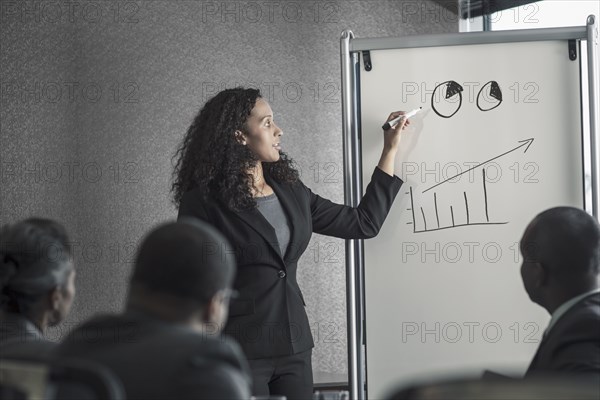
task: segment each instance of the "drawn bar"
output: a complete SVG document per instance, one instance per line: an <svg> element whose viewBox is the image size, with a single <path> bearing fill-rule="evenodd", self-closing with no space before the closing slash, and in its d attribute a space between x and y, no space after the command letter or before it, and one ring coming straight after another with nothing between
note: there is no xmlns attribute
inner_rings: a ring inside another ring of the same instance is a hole
<svg viewBox="0 0 600 400"><path fill-rule="evenodd" d="M416 222L414 210L413 197L412 186L411 186L409 191L410 193L411 205L413 224L413 234L416 230Z"/></svg>
<svg viewBox="0 0 600 400"><path fill-rule="evenodd" d="M437 193L434 192L434 202L436 217L438 229L440 227L438 211L437 202Z"/></svg>
<svg viewBox="0 0 600 400"><path fill-rule="evenodd" d="M485 210L486 218L487 222L489 222L488 205L487 199L486 180L485 168L483 168L482 171L483 190L484 192Z"/></svg>
<svg viewBox="0 0 600 400"><path fill-rule="evenodd" d="M469 213L468 202L466 192L463 192L465 201L466 214L467 218L467 226L469 223Z"/></svg>

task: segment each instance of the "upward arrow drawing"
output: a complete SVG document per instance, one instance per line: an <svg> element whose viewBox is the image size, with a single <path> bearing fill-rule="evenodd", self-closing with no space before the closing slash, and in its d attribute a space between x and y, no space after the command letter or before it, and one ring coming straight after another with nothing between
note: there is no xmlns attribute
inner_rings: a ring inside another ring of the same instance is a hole
<svg viewBox="0 0 600 400"><path fill-rule="evenodd" d="M501 157L519 149L520 148L525 146L524 153L529 149L535 138L530 138L528 139L519 141L517 142L522 144L504 153L492 158L477 165L464 171L445 180L439 183L424 190L422 193L424 193L444 183L461 175L486 164Z"/></svg>

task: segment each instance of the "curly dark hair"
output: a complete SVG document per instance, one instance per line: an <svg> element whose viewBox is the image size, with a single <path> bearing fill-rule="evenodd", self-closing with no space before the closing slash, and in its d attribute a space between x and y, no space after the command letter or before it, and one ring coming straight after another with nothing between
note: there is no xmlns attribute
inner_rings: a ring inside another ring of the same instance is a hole
<svg viewBox="0 0 600 400"><path fill-rule="evenodd" d="M180 146L173 157L176 161L173 174L174 179L171 190L175 204L179 206L183 193L198 187L203 189L204 196L219 201L229 209L238 211L257 207L250 190L253 180L250 170L259 161L252 151L238 142L233 133L237 130L247 133L246 122L257 100L262 97L258 89L237 87L230 89L226 89L209 99L193 120ZM293 162L284 152L280 152L280 159L275 163L262 162L264 175L278 182L287 183L298 181L299 175Z"/></svg>

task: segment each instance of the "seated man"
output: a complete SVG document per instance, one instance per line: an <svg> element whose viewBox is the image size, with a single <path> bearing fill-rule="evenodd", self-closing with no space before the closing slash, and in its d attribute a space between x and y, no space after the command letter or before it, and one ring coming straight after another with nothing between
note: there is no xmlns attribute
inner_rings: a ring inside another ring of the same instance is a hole
<svg viewBox="0 0 600 400"><path fill-rule="evenodd" d="M61 224L52 220L40 218L30 218L16 223L4 225L0 229L0 358L43 359L48 358L55 343L46 340L44 334L49 327L59 324L69 314L75 293L74 281L75 273L67 232Z"/></svg>
<svg viewBox="0 0 600 400"><path fill-rule="evenodd" d="M81 358L101 364L112 370L121 379L128 399L248 399L250 395L250 383L246 363L237 344L227 340L219 334L226 320L231 286L235 271L235 262L224 237L213 228L195 219L161 226L151 232L144 240L139 249L130 283L129 294L125 312L119 315L96 317L76 328L58 348L58 357Z"/></svg>
<svg viewBox="0 0 600 400"><path fill-rule="evenodd" d="M526 377L552 373L590 373L600 382L600 292L598 285L598 276L600 261L600 227L597 221L583 210L569 207L556 207L543 212L536 216L526 229L520 244L523 261L521 273L525 289L532 301L546 309L552 316L538 349L526 373Z"/></svg>

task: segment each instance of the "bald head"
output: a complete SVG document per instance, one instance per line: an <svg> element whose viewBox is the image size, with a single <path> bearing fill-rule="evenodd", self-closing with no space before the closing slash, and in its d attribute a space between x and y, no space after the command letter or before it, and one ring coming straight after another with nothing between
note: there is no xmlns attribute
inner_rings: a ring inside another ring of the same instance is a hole
<svg viewBox="0 0 600 400"><path fill-rule="evenodd" d="M212 299L217 292L231 287L235 272L235 259L227 241L221 233L211 226L198 220L192 218L162 225L150 232L144 240L139 249L131 282L132 287L142 287L147 291L170 296L186 301L192 301L204 305Z"/></svg>
<svg viewBox="0 0 600 400"><path fill-rule="evenodd" d="M549 266L558 273L563 273L571 276L575 275L598 274L600 259L600 228L597 221L585 211L570 207L556 207L538 214L526 229L523 239L522 247L526 257L537 260Z"/></svg>
<svg viewBox="0 0 600 400"><path fill-rule="evenodd" d="M537 215L527 227L520 244L522 254L524 259L521 271L526 290L533 300L544 306L548 303L560 302L577 295L597 287L597 278L600 262L600 227L597 221L583 210L571 207L557 207L545 211Z"/></svg>

